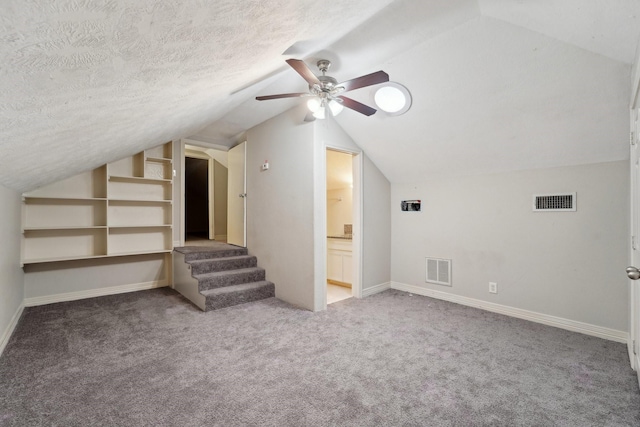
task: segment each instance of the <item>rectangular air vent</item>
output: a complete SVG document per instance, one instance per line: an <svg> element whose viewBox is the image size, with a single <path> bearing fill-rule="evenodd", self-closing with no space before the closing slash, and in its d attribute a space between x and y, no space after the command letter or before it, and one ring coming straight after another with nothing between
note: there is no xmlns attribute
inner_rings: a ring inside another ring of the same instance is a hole
<svg viewBox="0 0 640 427"><path fill-rule="evenodd" d="M426 282L438 284L447 286L451 286L451 260L447 259L426 258Z"/></svg>
<svg viewBox="0 0 640 427"><path fill-rule="evenodd" d="M557 194L533 195L533 211L576 211L576 192L572 193Z"/></svg>

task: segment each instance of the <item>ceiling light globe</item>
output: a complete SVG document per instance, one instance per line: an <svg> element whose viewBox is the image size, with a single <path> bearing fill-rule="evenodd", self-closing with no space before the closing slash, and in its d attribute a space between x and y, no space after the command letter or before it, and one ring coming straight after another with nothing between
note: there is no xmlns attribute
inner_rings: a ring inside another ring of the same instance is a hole
<svg viewBox="0 0 640 427"><path fill-rule="evenodd" d="M407 98L401 90L393 86L383 86L375 92L374 98L377 106L384 111L388 113L394 113L398 112L404 108L407 102Z"/></svg>
<svg viewBox="0 0 640 427"><path fill-rule="evenodd" d="M313 112L313 116L317 119L325 119L325 108L318 108L317 111Z"/></svg>
<svg viewBox="0 0 640 427"><path fill-rule="evenodd" d="M312 98L307 101L307 106L310 111L314 113L318 111L319 110L321 106L321 102L319 98Z"/></svg>
<svg viewBox="0 0 640 427"><path fill-rule="evenodd" d="M341 103L334 100L331 100L328 105L330 109L333 116L336 116L342 112L344 108L342 104Z"/></svg>

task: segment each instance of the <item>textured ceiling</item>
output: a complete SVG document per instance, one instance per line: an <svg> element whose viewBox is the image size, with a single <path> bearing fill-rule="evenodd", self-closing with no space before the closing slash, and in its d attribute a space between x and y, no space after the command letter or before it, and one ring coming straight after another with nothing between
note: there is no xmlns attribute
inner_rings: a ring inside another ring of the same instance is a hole
<svg viewBox="0 0 640 427"><path fill-rule="evenodd" d="M321 56L333 60L332 74L341 81L382 68L412 91L415 103L406 115L393 118L378 114L368 119L346 110L337 121L365 150L392 182L417 181L431 174L497 171L622 159L626 156L628 91L630 66L640 32L640 3L636 0L547 0L535 1L479 0L334 0L330 3L305 0L219 0L215 2L188 0L85 0L7 1L0 2L0 184L22 192L172 139L187 137L228 146L245 130L293 106L296 100L257 102L254 95L305 90L305 82L283 64L287 57L306 59L310 65ZM369 103L369 90L361 90L353 96Z"/></svg>
<svg viewBox="0 0 640 427"><path fill-rule="evenodd" d="M297 42L297 52L305 55L335 40L388 4L392 0L334 0L328 3L309 0L220 0L213 2L202 0L6 0L0 4L0 184L24 191L172 139L189 136L226 113L248 97L242 93L232 93L282 66L281 53Z"/></svg>

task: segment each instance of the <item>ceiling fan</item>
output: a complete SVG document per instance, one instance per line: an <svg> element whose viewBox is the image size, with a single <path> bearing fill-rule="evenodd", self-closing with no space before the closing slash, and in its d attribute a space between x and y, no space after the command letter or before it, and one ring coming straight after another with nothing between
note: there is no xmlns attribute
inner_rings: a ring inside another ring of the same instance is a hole
<svg viewBox="0 0 640 427"><path fill-rule="evenodd" d="M340 83L332 77L325 74L331 65L330 61L322 59L316 63L322 75L316 76L301 59L289 59L285 61L309 83L309 93L290 93L255 97L259 101L284 98L311 97L306 104L312 112L314 117L321 119L325 118L327 108L335 116L345 107L349 108L367 116L373 115L377 110L343 95L341 93L389 81L389 75L383 71L379 71Z"/></svg>

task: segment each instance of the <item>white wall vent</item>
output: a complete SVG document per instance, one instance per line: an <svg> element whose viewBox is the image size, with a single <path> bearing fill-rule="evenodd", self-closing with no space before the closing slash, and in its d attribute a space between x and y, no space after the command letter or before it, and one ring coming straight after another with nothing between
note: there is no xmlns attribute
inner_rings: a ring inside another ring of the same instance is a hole
<svg viewBox="0 0 640 427"><path fill-rule="evenodd" d="M426 258L426 282L438 284L447 286L451 286L451 260L447 259L430 258Z"/></svg>
<svg viewBox="0 0 640 427"><path fill-rule="evenodd" d="M572 193L555 194L533 195L533 211L576 211L576 192Z"/></svg>

